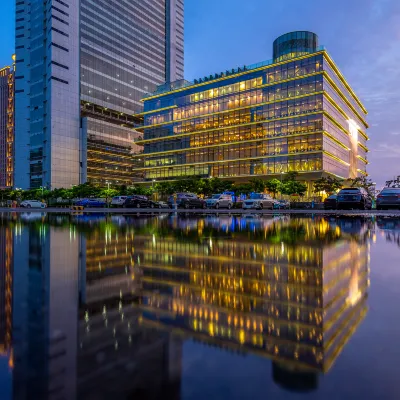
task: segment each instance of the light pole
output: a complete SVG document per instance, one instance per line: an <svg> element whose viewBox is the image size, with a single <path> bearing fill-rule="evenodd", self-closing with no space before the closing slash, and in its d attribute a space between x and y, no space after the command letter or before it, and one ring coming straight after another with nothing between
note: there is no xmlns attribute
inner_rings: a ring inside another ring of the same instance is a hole
<svg viewBox="0 0 400 400"><path fill-rule="evenodd" d="M280 197L281 201L283 199L282 188L283 175L283 171L281 169L280 174L280 183L281 181L280 190Z"/></svg>
<svg viewBox="0 0 400 400"><path fill-rule="evenodd" d="M152 196L153 200L157 201L158 200L157 196L154 195L154 182L156 182L156 181L154 178L152 181Z"/></svg>

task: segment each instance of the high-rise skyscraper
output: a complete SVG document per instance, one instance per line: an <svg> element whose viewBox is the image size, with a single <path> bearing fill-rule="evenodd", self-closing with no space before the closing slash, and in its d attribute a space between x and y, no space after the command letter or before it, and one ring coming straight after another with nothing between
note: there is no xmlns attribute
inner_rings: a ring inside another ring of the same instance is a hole
<svg viewBox="0 0 400 400"><path fill-rule="evenodd" d="M9 188L13 186L14 153L14 64L11 66L7 66L1 69L0 70L0 188Z"/></svg>
<svg viewBox="0 0 400 400"><path fill-rule="evenodd" d="M42 186L50 188L63 187L80 184L80 147L79 78L79 0L53 0L46 2L34 0L32 1L16 1L16 66L15 105L16 113L15 142L15 186L21 188L37 188Z"/></svg>
<svg viewBox="0 0 400 400"><path fill-rule="evenodd" d="M16 186L22 188L43 186L48 188L67 187L85 182L129 184L133 179L131 169L140 161L131 157L141 149L132 143L136 132L132 129L142 121L133 115L142 112L141 98L161 83L183 78L183 0L51 0L46 3L34 1L16 1L16 51L17 57L16 112L19 116L16 128Z"/></svg>

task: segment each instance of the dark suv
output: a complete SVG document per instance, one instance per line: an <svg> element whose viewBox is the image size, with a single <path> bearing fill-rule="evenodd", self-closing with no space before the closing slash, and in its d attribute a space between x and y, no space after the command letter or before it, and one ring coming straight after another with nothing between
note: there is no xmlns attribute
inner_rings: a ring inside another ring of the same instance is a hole
<svg viewBox="0 0 400 400"><path fill-rule="evenodd" d="M337 210L344 209L351 209L372 210L372 201L369 195L365 189L361 188L344 188L338 193L337 200Z"/></svg>
<svg viewBox="0 0 400 400"><path fill-rule="evenodd" d="M151 203L146 196L138 195L132 195L134 196L129 196L126 200L124 204L124 207L129 208L149 208L151 207Z"/></svg>
<svg viewBox="0 0 400 400"><path fill-rule="evenodd" d="M206 204L204 200L200 199L197 195L190 193L178 193L176 196L176 204L178 208L183 208L187 209L194 208L206 208ZM168 204L170 208L174 208L174 196L170 196L168 199Z"/></svg>

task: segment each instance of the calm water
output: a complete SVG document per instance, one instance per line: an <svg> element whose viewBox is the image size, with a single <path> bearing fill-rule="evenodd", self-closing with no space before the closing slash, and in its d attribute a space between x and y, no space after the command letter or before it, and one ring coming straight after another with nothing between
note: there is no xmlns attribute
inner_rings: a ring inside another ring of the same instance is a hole
<svg viewBox="0 0 400 400"><path fill-rule="evenodd" d="M374 217L275 216L254 217L165 215L159 216L49 215L44 212L0 215L0 399L182 399L399 399L400 357L400 219Z"/></svg>

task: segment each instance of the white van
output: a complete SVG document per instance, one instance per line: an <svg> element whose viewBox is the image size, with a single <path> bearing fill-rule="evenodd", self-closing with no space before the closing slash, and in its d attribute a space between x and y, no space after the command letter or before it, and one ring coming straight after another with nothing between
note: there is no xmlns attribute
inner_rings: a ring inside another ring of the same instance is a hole
<svg viewBox="0 0 400 400"><path fill-rule="evenodd" d="M128 196L117 196L112 198L111 205L113 207L123 207Z"/></svg>

